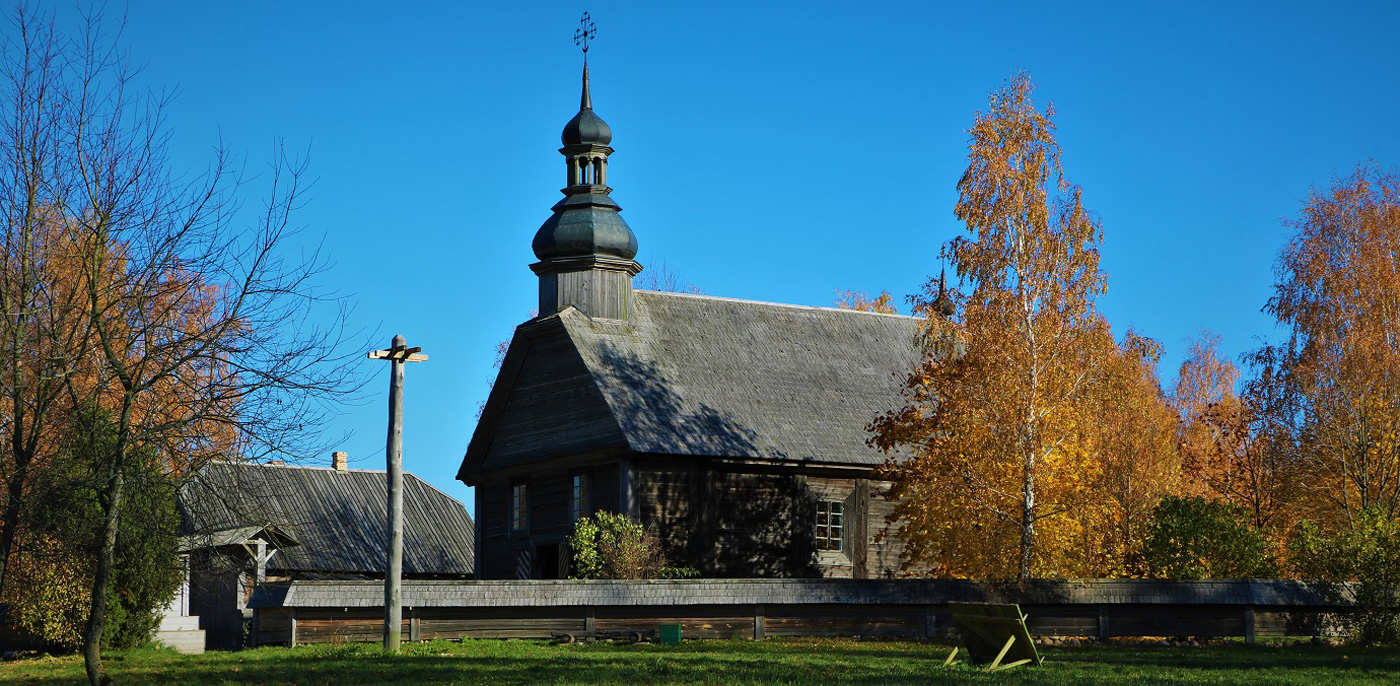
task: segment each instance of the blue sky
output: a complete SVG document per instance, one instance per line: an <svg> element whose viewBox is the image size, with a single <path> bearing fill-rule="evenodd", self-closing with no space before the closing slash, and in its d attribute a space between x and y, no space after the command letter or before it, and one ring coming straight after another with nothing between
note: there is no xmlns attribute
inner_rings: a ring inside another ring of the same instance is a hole
<svg viewBox="0 0 1400 686"><path fill-rule="evenodd" d="M352 295L355 326L374 331L383 344L400 332L432 358L407 370L405 441L406 467L472 506L468 489L453 480L486 393L496 347L536 304L530 240L564 185L558 133L577 108L580 55L571 38L582 10L591 12L599 32L590 54L595 109L615 132L608 180L640 242L639 262L659 264L712 295L829 306L838 288L910 294L938 270L937 247L963 230L951 213L974 114L1013 71L1026 70L1038 85L1037 102L1054 101L1066 172L1104 224L1103 260L1110 291L1099 303L1119 334L1131 326L1165 344L1162 372L1170 384L1189 337L1202 328L1222 333L1227 354L1237 355L1275 332L1260 308L1271 293L1274 260L1306 192L1371 157L1385 166L1400 163L1400 61L1393 35L1400 17L1398 3L837 3L505 2L493 3L271 2L205 3L141 0L128 6L122 42L144 67L144 84L180 90L167 112L175 168L202 170L220 138L262 170L276 138L310 153L315 184L297 221L334 263L323 285ZM354 467L383 468L387 370L374 369L370 396L337 420Z"/></svg>

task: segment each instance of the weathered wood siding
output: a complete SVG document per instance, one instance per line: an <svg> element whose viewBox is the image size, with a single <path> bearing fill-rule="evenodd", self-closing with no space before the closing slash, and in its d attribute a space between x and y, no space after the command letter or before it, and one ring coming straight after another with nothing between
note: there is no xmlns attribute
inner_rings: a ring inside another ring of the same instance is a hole
<svg viewBox="0 0 1400 686"><path fill-rule="evenodd" d="M470 638L548 638L555 633L576 633L584 630L586 620L584 608L423 608L418 610L420 640Z"/></svg>
<svg viewBox="0 0 1400 686"><path fill-rule="evenodd" d="M594 610L596 617L596 629L601 630L657 631L661 624L680 624L684 636L695 638L753 638L755 622L753 606L715 605L691 605L678 607L599 607Z"/></svg>
<svg viewBox="0 0 1400 686"><path fill-rule="evenodd" d="M383 609L352 609L300 609L296 614L296 640L297 644L347 642L376 642L382 640L385 618ZM411 625L410 612L404 612L401 627L402 635L405 640L411 640Z"/></svg>
<svg viewBox="0 0 1400 686"><path fill-rule="evenodd" d="M919 606L778 605L766 607L766 634L773 637L830 636L925 637L927 630L927 608Z"/></svg>
<svg viewBox="0 0 1400 686"><path fill-rule="evenodd" d="M589 506L591 510L617 511L620 495L620 483L619 464L614 461L608 463L592 466L587 471L591 479L592 493Z"/></svg>
<svg viewBox="0 0 1400 686"><path fill-rule="evenodd" d="M411 621L404 634L415 639L478 637L539 638L594 629L651 630L662 624L681 624L687 637L849 636L934 637L952 632L949 601L1018 602L1034 635L1107 637L1126 636L1218 636L1321 635L1330 613L1344 610L1349 587L1282 581L1225 581L1173 582L1138 580L1035 581L1020 585L936 580L735 580L618 582L596 581L452 582L405 582L405 614ZM259 644L377 639L382 617L382 586L376 582L299 582L262 588L252 604L257 608L256 637Z"/></svg>
<svg viewBox="0 0 1400 686"><path fill-rule="evenodd" d="M896 534L900 523L891 520L897 503L885 497L891 482L870 480L865 485L867 495L866 500L868 509L865 519L866 561L864 578L891 578L900 570L903 542Z"/></svg>
<svg viewBox="0 0 1400 686"><path fill-rule="evenodd" d="M698 501L697 494L702 487L694 483L702 472L683 462L676 461L659 465L655 464L637 469L638 481L637 488L640 518L646 526L654 528L661 542L667 559L676 565L691 566L703 547L703 541L708 539L702 517L703 508Z"/></svg>
<svg viewBox="0 0 1400 686"><path fill-rule="evenodd" d="M789 473L744 473L710 461L638 460L639 513L644 524L656 529L670 561L678 565L696 567L704 577L812 578L876 578L892 575L899 567L899 548L893 540L876 540L894 506L883 499L884 483L858 478L839 478ZM816 506L820 500L837 500L844 504L843 550L818 551L815 538Z"/></svg>
<svg viewBox="0 0 1400 686"><path fill-rule="evenodd" d="M535 330L527 336L519 334L512 343L512 353L519 346L521 359L507 361L514 378L503 407L488 407L482 418L482 424L490 423L491 442L477 471L487 471L511 465L579 454L606 447L624 447L626 442L596 384L575 347L560 325Z"/></svg>
<svg viewBox="0 0 1400 686"><path fill-rule="evenodd" d="M295 611L287 608L262 608L257 610L253 640L253 645L289 645L292 637L291 627Z"/></svg>
<svg viewBox="0 0 1400 686"><path fill-rule="evenodd" d="M509 506L511 482L509 478L496 476L478 482L475 487L477 537L480 542L477 555L477 579L500 579L513 578L512 563L515 551L510 538Z"/></svg>
<svg viewBox="0 0 1400 686"><path fill-rule="evenodd" d="M210 649L232 650L239 647L243 639L244 609L244 575L239 570L227 568L228 560L220 556L209 556L205 550L193 556L190 577L190 614L199 617L200 628L206 632L206 646Z"/></svg>
<svg viewBox="0 0 1400 686"><path fill-rule="evenodd" d="M568 571L557 565L560 574L554 577L547 576L551 567L544 558L555 556L567 563L567 551L561 551L574 525L570 510L573 477L579 473L589 478L589 492L585 510L588 514L598 510L616 511L619 494L618 464L615 460L575 466L512 472L508 471L497 472L481 479L476 486L477 533L482 542L478 567L480 579L557 578ZM527 487L528 527L524 532L510 531L511 488L519 482Z"/></svg>
<svg viewBox="0 0 1400 686"><path fill-rule="evenodd" d="M587 630L656 631L661 624L680 624L685 638L833 637L850 636L917 638L946 636L955 631L946 605L722 605L405 608L403 634L408 640L483 638L547 639L559 633L578 634ZM1142 604L1111 607L1087 606L1021 605L1033 636L1075 636L1100 638L1150 636L1246 637L1249 613L1240 606L1163 606ZM376 642L382 639L383 612L377 608L313 609L259 608L254 639L257 645L287 645L291 640L294 620L297 644L337 642ZM1288 611L1259 609L1254 614L1254 636L1310 636L1322 634L1326 610L1319 608L1300 608Z"/></svg>

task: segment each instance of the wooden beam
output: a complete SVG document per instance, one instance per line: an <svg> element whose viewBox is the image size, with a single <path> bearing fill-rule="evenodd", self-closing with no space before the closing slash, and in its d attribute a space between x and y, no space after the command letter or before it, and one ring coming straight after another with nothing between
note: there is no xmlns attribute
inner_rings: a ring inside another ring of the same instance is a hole
<svg viewBox="0 0 1400 686"><path fill-rule="evenodd" d="M1016 636L1011 634L1007 639L1001 649L992 662L986 671L996 671L1002 660L1015 642L1016 640Z"/></svg>
<svg viewBox="0 0 1400 686"><path fill-rule="evenodd" d="M422 347L404 348L401 349L396 347L388 349L371 351L366 354L369 359L385 359L414 362L425 361L429 359L428 355L420 353Z"/></svg>

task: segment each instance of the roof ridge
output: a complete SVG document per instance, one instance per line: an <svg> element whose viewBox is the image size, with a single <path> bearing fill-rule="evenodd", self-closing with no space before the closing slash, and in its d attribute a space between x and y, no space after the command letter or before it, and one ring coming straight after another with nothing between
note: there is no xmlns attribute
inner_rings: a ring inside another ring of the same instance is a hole
<svg viewBox="0 0 1400 686"><path fill-rule="evenodd" d="M338 469L321 465L299 464L271 464L254 462L217 460L206 463L204 467L217 465L226 466L268 468L295 469L313 471L348 473L376 473L381 474L386 473L387 469L374 469L354 468ZM412 475L409 471L404 473Z"/></svg>
<svg viewBox="0 0 1400 686"><path fill-rule="evenodd" d="M910 320L919 320L923 318L913 315L893 314L835 307L803 305L708 295L639 289L635 292L668 297L691 298L761 305L802 310L813 310L827 312L839 312L884 317L891 317Z"/></svg>

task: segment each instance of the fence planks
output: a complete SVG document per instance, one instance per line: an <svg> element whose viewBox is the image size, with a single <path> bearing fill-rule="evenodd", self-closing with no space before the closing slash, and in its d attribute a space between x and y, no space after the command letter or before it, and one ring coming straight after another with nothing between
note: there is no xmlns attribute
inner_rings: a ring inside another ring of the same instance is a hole
<svg viewBox="0 0 1400 686"><path fill-rule="evenodd" d="M952 631L948 602L966 600L1000 602L1019 600L1032 635L1107 637L1136 636L1223 636L1320 635L1327 629L1329 614L1346 609L1341 595L1306 583L1269 581L1209 582L1093 581L1041 582L1017 590L1004 585L924 580L694 580L688 581L614 582L578 581L405 582L405 598L419 605L406 608L405 634L422 640L472 638L549 638L552 634L597 631L655 631L661 624L680 624L687 638L747 638L815 636L858 636L912 638L944 636ZM377 582L299 581L259 590L251 605L257 614L255 643L274 644L380 640L383 613L370 596Z"/></svg>

